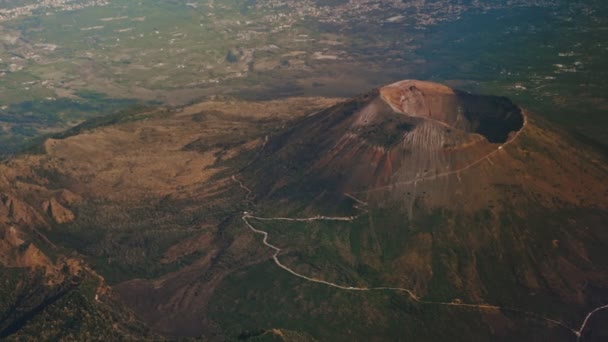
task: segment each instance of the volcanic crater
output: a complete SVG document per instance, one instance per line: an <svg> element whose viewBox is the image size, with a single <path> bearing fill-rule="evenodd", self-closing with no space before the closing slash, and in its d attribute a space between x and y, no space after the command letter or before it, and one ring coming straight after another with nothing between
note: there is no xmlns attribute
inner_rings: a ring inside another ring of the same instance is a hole
<svg viewBox="0 0 608 342"><path fill-rule="evenodd" d="M433 120L442 124L471 133L476 133L482 135L491 143L503 143L507 141L512 133L518 131L523 127L524 119L522 110L508 99L503 97L479 95L452 89L444 85L430 82L411 80L405 80L381 88L379 92L381 97L394 111L405 115Z"/></svg>
<svg viewBox="0 0 608 342"><path fill-rule="evenodd" d="M421 179L458 171L480 161L506 144L523 129L525 121L524 111L505 97L472 94L432 82L405 80L388 85L300 120L285 132L272 138L253 167L257 179L263 179L258 190L262 193L273 194L292 191L284 187L289 184L311 183L315 179L327 190L333 189L335 193L359 192L412 182ZM266 164L264 160L274 160Z"/></svg>

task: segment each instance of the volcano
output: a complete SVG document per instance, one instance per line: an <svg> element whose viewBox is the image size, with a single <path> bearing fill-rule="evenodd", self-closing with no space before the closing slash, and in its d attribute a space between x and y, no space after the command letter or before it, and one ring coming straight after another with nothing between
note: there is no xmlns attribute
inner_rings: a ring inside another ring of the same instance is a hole
<svg viewBox="0 0 608 342"><path fill-rule="evenodd" d="M506 195L497 193L496 184L525 188L527 193L536 193L544 201L558 200L575 205L586 203L603 207L606 203L606 186L602 180L606 171L602 155L586 147L538 117L529 114L506 98L472 94L430 82L407 80L386 86L302 119L268 142L261 155L246 172L260 196L280 197L285 194L320 189L326 194L360 194L364 197L416 198L415 193L424 193L427 199L449 205L460 203L483 205Z"/></svg>
<svg viewBox="0 0 608 342"><path fill-rule="evenodd" d="M568 341L577 336L591 338L589 326L578 328L587 313L608 303L608 232L605 225L608 220L608 170L604 152L590 148L560 129L502 97L477 95L429 82L405 80L381 88L300 119L268 141L260 155L242 174L261 207L269 207L273 217L310 217L315 220L352 218L350 226L336 228L336 223L314 223L306 236L294 237L296 227L268 230L269 215L263 220L250 215L247 220L256 233L266 232L269 241L279 241L271 247L279 250L277 264L308 278L322 279L344 288L345 279L359 289L382 289L386 287L406 289L414 299L435 303L484 303L554 318L559 323L550 340ZM326 239L335 239L329 244L339 251L333 262L320 260ZM497 334L506 340L534 340L504 326L505 330ZM348 238L338 238L326 232L340 230Z"/></svg>
<svg viewBox="0 0 608 342"><path fill-rule="evenodd" d="M376 187L453 172L469 166L512 141L524 127L526 120L524 112L506 98L474 95L434 83L408 80L389 85L304 119L286 133L273 140L264 153L283 160L270 166L280 170L270 170L263 168L259 174L291 174L290 169L301 175L302 169L319 174L319 179L330 179L343 191L363 190Z"/></svg>
<svg viewBox="0 0 608 342"><path fill-rule="evenodd" d="M189 338L208 340L365 341L606 341L605 319L608 314L608 165L605 149L583 141L502 97L472 94L435 83L407 80L376 89L350 100L318 98L292 98L270 101L207 101L176 109L160 108L116 114L109 120L87 122L46 141L33 152L0 163L0 313L0 339L87 340L93 331L100 340L163 340Z"/></svg>

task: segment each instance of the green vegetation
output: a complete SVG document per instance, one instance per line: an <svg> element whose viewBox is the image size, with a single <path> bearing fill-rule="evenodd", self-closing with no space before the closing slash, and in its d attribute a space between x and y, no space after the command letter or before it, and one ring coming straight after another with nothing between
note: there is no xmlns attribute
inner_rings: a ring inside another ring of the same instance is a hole
<svg viewBox="0 0 608 342"><path fill-rule="evenodd" d="M224 1L216 7L203 0L190 3L154 1L142 4L121 0L102 7L89 7L71 12L58 12L53 15L32 15L3 23L0 35L8 37L0 52L0 103L9 107L0 111L0 154L14 153L23 141L38 135L67 128L89 118L128 107L135 101L157 101L172 105L188 103L207 95L230 94L243 98L265 99L297 95L330 96L350 96L399 79L416 78L455 83L466 90L508 96L517 103L603 143L608 139L600 127L606 127L606 116L600 114L608 105L605 95L607 48L601 43L608 9L604 2L575 3L557 0L549 14L542 5L478 12L470 9L476 5L462 5L451 9L462 14L445 13L427 4L408 9L404 20L388 23L383 21L402 12L390 6L370 11L363 18L351 9L346 1L318 2L321 9L316 16L307 10L308 5L295 1L290 5L304 8L300 15L289 6L272 7L269 1ZM397 126L396 135L376 136L371 132L370 138L391 145L401 129ZM417 14L430 12L436 21L421 28Z"/></svg>
<svg viewBox="0 0 608 342"><path fill-rule="evenodd" d="M22 149L24 145L36 145L47 137L62 138L79 133L85 129L90 129L96 126L107 125L120 122L120 118L143 112L143 105L138 105L136 100L109 99L105 95L93 92L81 92L78 99L61 98L54 100L34 100L12 104L4 111L0 111L0 122L10 127L9 132L0 130L0 157L17 152ZM66 132L53 134L43 133L52 130L60 130L69 128ZM86 121L78 126L76 123Z"/></svg>
<svg viewBox="0 0 608 342"><path fill-rule="evenodd" d="M417 304L404 295L390 292L371 292L367 293L342 291L322 285L307 283L278 268L270 261L228 276L210 304L211 318L222 324L222 330L229 339L236 339L240 336L247 336L254 332L273 329L285 329L306 334L317 340L345 341L378 339L383 340L392 339L396 336L415 336L418 341L429 341L445 340L456 341L485 340L491 338L492 334L476 311ZM518 324L517 332L512 333L515 338L539 338L556 335L542 323L531 321L524 316L506 313ZM450 322L448 325L436 322Z"/></svg>
<svg viewBox="0 0 608 342"><path fill-rule="evenodd" d="M428 65L415 71L413 77L438 81L460 80L458 86L470 91L509 97L515 103L535 113L565 125L571 129L605 143L608 139L604 128L608 123L606 116L597 114L605 111L608 103L605 94L608 50L602 40L608 6L595 1L589 3L595 10L594 16L588 16L584 7L575 3L558 1L552 14L547 15L543 9L526 7L498 10L485 13L470 13L461 20L440 25L428 30L415 55L428 61Z"/></svg>
<svg viewBox="0 0 608 342"><path fill-rule="evenodd" d="M2 301L0 305L0 338L7 341L40 340L127 340L135 336L149 336L148 330L139 323L118 303L113 302L101 305L95 301L96 291L99 285L99 279L84 273L79 276L70 277L60 284L50 286L45 283L44 276L39 272L32 272L22 269L8 269L2 268L0 272L3 280L0 284L0 290Z"/></svg>
<svg viewBox="0 0 608 342"><path fill-rule="evenodd" d="M111 125L136 121L143 120L151 116L150 112L156 114L162 113L157 109L142 105L132 105L127 109L101 116L97 116L91 119L85 121L62 132L42 135L38 136L18 145L19 152L23 153L38 154L44 153L44 142L48 139L64 139L98 128Z"/></svg>
<svg viewBox="0 0 608 342"><path fill-rule="evenodd" d="M430 234L432 238L431 260L432 274L424 300L444 302L460 300L466 303L475 303L477 299L469 297L480 290L486 303L503 306L505 315L532 324L535 318L525 311L575 324L581 315L566 307L551 291L544 288L531 290L531 278L553 277L550 284L541 284L555 290L568 282L567 275L551 275L562 256L581 269L588 269L588 261L572 250L556 250L555 241L570 241L574 235L582 238L592 260L607 260L605 246L583 230L607 218L601 210L587 211L580 209L554 211L530 204L528 212L516 214L516 210L507 205L498 216L488 209L481 210L471 215L453 213L445 210L417 208L413 218L404 220L407 215L399 208L376 208L352 222L327 221L297 222L249 220L255 227L269 233L269 242L283 250L280 256L281 262L299 273L345 286L375 287L380 286L414 288L414 284L395 280L401 278L419 277L419 270L413 269L402 275L394 262L413 251L425 253L425 247L413 242L418 234ZM256 285L245 290L236 283L257 284L267 277L275 279L260 287L269 293L291 296L283 286L300 290L308 288L325 293L335 290L324 285L306 283L298 286L299 279L293 277L289 280L282 278L291 276L277 267L274 276L266 275L258 268L247 272L247 281L240 276L219 292L232 291L231 286L251 292ZM306 331L318 338L336 338L329 332L302 326L294 326L292 321L278 318L269 322L259 322L257 326L265 328L281 327ZM408 310L414 310L418 321L427 321L422 317L429 313L427 306L419 306L406 297L390 294L391 300L400 299ZM330 295L331 307L319 303L311 304L319 307L316 313L330 312L341 305ZM251 296L252 306L269 301L286 302L279 299L271 299L259 293ZM237 317L223 317L227 331L242 331L246 326L234 326L229 323ZM452 309L435 307L430 321L436 321L440 315L447 315ZM377 297L372 292L353 299L351 304ZM485 239L479 248L470 248L478 243L469 239L473 237ZM238 301L233 304L240 310L249 311L244 302ZM295 321L306 320L316 321L323 318L298 317ZM287 308L277 303L288 312L301 312L300 308ZM314 300L313 293L299 298ZM470 278L473 269L479 278ZM474 330L481 334L483 330L477 325ZM216 300L226 301L221 293ZM585 218L575 222L571 217ZM390 310L383 313L390 316L394 313ZM224 316L227 311L217 308ZM277 286L281 286L281 290L273 290ZM599 264L592 267L605 267ZM302 217L296 214L291 217Z"/></svg>
<svg viewBox="0 0 608 342"><path fill-rule="evenodd" d="M190 202L175 202L163 201L154 205L136 207L132 209L110 204L90 203L79 207L78 218L74 223L62 225L48 234L53 241L61 242L62 246L77 251L89 257L88 261L102 274L108 283L113 284L134 278L153 279L180 269L205 256L208 251L202 249L178 258L173 262L161 262L169 248L177 243L207 232L205 228L199 228L203 224L222 221L232 210L202 207Z"/></svg>

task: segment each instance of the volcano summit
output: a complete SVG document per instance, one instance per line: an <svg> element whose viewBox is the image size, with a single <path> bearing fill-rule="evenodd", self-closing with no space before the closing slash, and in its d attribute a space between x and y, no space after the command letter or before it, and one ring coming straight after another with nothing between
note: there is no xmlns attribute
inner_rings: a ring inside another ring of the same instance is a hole
<svg viewBox="0 0 608 342"><path fill-rule="evenodd" d="M524 128L526 121L524 112L506 98L476 95L452 89L443 85L420 81L406 80L389 85L304 119L284 134L273 140L265 152L275 158L286 158L280 163L273 163L259 173L289 175L291 169L301 176L303 168L310 175L319 173L321 180L329 180L344 192L369 190L454 173L477 164L513 141ZM273 185L268 191L277 190Z"/></svg>
<svg viewBox="0 0 608 342"><path fill-rule="evenodd" d="M518 131L523 127L524 119L521 110L505 98L476 95L455 90L440 84L428 82L410 80L406 80L383 87L379 91L381 99L386 103L396 112L409 116L424 118L442 123L449 127L455 128L470 133L477 133L483 135L489 142L498 143L505 143L509 138L509 134Z"/></svg>

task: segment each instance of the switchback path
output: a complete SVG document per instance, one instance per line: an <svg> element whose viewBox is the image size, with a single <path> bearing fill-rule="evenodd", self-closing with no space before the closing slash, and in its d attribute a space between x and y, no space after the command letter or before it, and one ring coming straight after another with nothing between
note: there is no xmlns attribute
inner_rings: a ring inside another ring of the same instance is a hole
<svg viewBox="0 0 608 342"><path fill-rule="evenodd" d="M481 310L499 310L520 313L535 319L543 321L559 326L568 330L577 336L581 336L581 332L574 329L562 322L538 315L538 314L521 310L488 304L475 304L452 302L439 302L423 300L411 289L396 287L364 287L343 285L324 280L317 278L304 275L295 271L281 262L279 258L282 249L268 242L269 236L268 232L256 228L250 223L248 219L253 219L265 221L285 221L306 222L323 220L330 221L353 221L357 217L333 217L317 216L309 218L296 218L292 219L279 217L280 218L262 218L254 216L250 212L245 212L242 219L251 231L255 233L263 236L263 244L275 251L272 256L276 265L284 270L297 277L307 281L324 285L342 290L365 292L389 291L406 293L412 300L420 304L429 305L437 305L466 308Z"/></svg>
<svg viewBox="0 0 608 342"><path fill-rule="evenodd" d="M431 180L465 171L483 162L501 151L508 145L514 142L527 125L528 121L526 113L522 110L524 120L522 128L510 139L495 150L465 166L459 169L428 176L423 176L418 178L364 191L350 193L344 195L357 203L353 206L361 212L354 216L324 216L320 215L304 218L273 217L269 218L255 216L247 211L243 213L242 219L248 228L255 233L263 236L263 244L274 251L272 258L276 265L294 276L307 281L347 291L369 292L374 291L391 291L405 293L416 303L427 305L436 305L484 310L507 311L517 313L567 329L577 338L577 342L581 342L584 330L592 316L600 311L608 309L608 305L599 307L588 313L579 329L575 329L560 321L545 317L535 313L517 309L487 304L479 304L452 302L440 302L423 300L411 289L395 287L364 287L343 285L301 274L282 263L279 259L282 249L270 243L268 232L256 228L250 223L249 219L264 221L310 222L317 221L334 221L351 222L367 212L367 203L355 197L354 194L367 193L389 189L396 185L402 185L411 184L421 181ZM236 176L232 176L232 180L236 182L247 194L246 199L250 198L253 191L242 183Z"/></svg>

